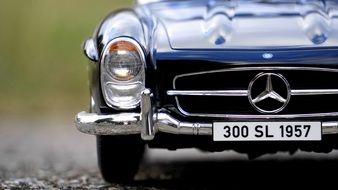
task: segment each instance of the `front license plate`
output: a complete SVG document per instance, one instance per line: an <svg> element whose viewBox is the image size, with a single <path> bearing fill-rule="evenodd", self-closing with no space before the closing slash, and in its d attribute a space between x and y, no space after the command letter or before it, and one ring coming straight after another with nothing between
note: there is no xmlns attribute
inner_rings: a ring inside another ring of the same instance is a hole
<svg viewBox="0 0 338 190"><path fill-rule="evenodd" d="M213 122L213 140L216 141L320 141L322 136L321 127L321 122Z"/></svg>

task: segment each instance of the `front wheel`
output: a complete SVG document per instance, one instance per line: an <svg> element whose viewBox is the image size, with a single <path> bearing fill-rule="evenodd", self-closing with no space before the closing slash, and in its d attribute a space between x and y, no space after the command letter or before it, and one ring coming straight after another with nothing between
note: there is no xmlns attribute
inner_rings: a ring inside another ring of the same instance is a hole
<svg viewBox="0 0 338 190"><path fill-rule="evenodd" d="M104 180L110 183L127 183L132 181L139 167L140 162L143 156L144 151L145 147L144 142L141 140L139 135L129 135L127 136L97 136L97 147L98 163L101 174Z"/></svg>

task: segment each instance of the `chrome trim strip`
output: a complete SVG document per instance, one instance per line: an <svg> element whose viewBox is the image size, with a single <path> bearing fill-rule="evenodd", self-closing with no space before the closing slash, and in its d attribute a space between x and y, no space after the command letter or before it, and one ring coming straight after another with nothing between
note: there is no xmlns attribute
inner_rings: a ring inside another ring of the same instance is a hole
<svg viewBox="0 0 338 190"><path fill-rule="evenodd" d="M95 135L122 135L141 134L142 125L140 119L143 117L140 117L141 113L129 113L119 114L101 115L94 113L79 112L76 116L75 122L78 130L84 133ZM155 135L155 132L160 132L179 135L206 135L211 136L213 133L213 123L186 122L180 121L168 114L160 112L161 113L155 113L153 117L154 119L154 131L153 135ZM338 134L338 121L329 122L322 122L322 134ZM142 139L145 140L150 140L148 139Z"/></svg>
<svg viewBox="0 0 338 190"><path fill-rule="evenodd" d="M238 119L283 119L300 118L319 117L329 117L334 116L332 117L338 116L338 112L321 113L305 114L295 114L273 115L251 115L229 114L216 114L194 113L190 113L185 111L181 106L178 99L177 95L175 99L178 109L181 113L187 116L202 117L210 117L219 118ZM176 80L180 78L189 76L205 74L211 73L228 72L248 71L255 70L264 71L287 70L297 70L310 71L333 72L338 73L338 69L323 68L317 67L235 67L237 68L224 69L207 71L183 74L175 76L173 80L173 86L174 90L172 91L177 91L176 86ZM316 92L314 91L310 94L309 91L303 91L295 90L294 95L314 95ZM333 90L331 94L335 94L335 89L331 89ZM328 94L327 90L324 94Z"/></svg>
<svg viewBox="0 0 338 190"><path fill-rule="evenodd" d="M248 91L246 90L204 90L206 91L200 90L168 90L167 93L167 95L172 96L246 96L248 95Z"/></svg>
<svg viewBox="0 0 338 190"><path fill-rule="evenodd" d="M338 89L305 89L303 90L291 90L291 95L296 95L294 96L301 95L334 95L338 94Z"/></svg>
<svg viewBox="0 0 338 190"><path fill-rule="evenodd" d="M168 90L166 95L173 96L247 96L248 94L248 90ZM333 95L338 94L338 89L304 89L300 90L291 90L291 95L295 96L308 95Z"/></svg>

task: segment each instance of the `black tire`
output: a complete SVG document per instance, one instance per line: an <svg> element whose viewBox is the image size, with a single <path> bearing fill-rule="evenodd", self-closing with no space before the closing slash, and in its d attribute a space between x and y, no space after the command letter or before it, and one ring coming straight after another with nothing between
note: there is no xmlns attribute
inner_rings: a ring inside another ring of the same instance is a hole
<svg viewBox="0 0 338 190"><path fill-rule="evenodd" d="M143 156L145 146L139 135L130 135L126 136L97 136L97 147L98 163L101 174L103 178L106 182L113 183L129 183L133 181L135 175L138 170L140 162Z"/></svg>

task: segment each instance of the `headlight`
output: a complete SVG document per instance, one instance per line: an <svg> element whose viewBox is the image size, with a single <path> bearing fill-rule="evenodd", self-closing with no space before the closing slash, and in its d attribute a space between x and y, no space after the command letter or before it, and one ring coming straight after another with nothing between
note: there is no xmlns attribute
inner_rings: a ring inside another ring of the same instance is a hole
<svg viewBox="0 0 338 190"><path fill-rule="evenodd" d="M144 54L142 49L138 43L132 39L124 37L113 39L108 45L107 45L103 53L101 61L101 83L104 97L107 104L112 107L120 109L128 109L135 108L139 104L140 100L140 94L144 87L144 83L145 79L144 72L145 59Z"/></svg>
<svg viewBox="0 0 338 190"><path fill-rule="evenodd" d="M132 79L139 74L143 65L142 56L141 58L140 53L137 48L133 43L126 41L118 41L110 45L108 51L109 51L104 60L104 64L106 68L106 69L113 78L120 81L127 81Z"/></svg>

